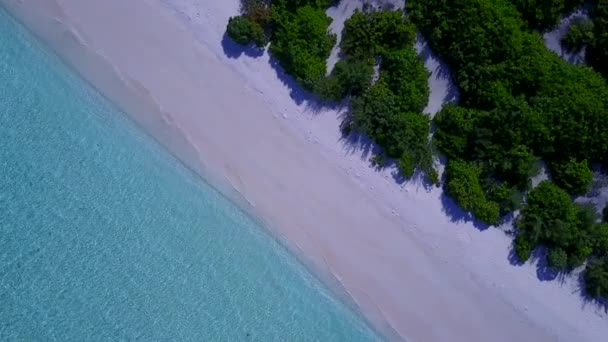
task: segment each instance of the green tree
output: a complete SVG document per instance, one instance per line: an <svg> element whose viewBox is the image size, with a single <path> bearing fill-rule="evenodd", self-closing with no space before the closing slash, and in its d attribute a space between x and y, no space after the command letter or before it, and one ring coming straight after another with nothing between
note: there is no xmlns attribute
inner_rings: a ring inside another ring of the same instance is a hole
<svg viewBox="0 0 608 342"><path fill-rule="evenodd" d="M605 258L600 258L589 263L584 273L584 277L586 290L589 295L595 298L603 297L604 298L608 297L608 260Z"/></svg>
<svg viewBox="0 0 608 342"><path fill-rule="evenodd" d="M511 187L505 182L500 183L494 182L490 182L492 183L485 187L489 190L487 190L487 198L492 201L498 204L502 215L506 214L514 211L519 209L521 205L523 194L517 188Z"/></svg>
<svg viewBox="0 0 608 342"><path fill-rule="evenodd" d="M608 223L603 223L601 224L594 224L591 228L589 234L589 239L592 245L593 253L598 256L608 256Z"/></svg>
<svg viewBox="0 0 608 342"><path fill-rule="evenodd" d="M592 181L593 175L592 171L589 168L587 161L585 160L578 162L573 158L571 158L564 162L554 162L550 164L553 180L556 184L566 191L571 195L581 195L588 192Z"/></svg>
<svg viewBox="0 0 608 342"><path fill-rule="evenodd" d="M330 54L332 48L336 42L336 35L327 32L331 21L322 8L313 7L309 5L299 7L292 13L283 8L272 6L271 12L273 32L270 49L271 53L280 63L283 68L308 90L313 90L321 80L325 77L327 68L326 61Z"/></svg>
<svg viewBox="0 0 608 342"><path fill-rule="evenodd" d="M582 4L582 0L511 0L522 14L525 20L529 23L532 28L543 30L549 29L557 24L561 16L572 10L575 7Z"/></svg>
<svg viewBox="0 0 608 342"><path fill-rule="evenodd" d="M414 168L419 168L428 174L432 171L432 158L430 144L428 139L429 129L429 118L422 113L408 112L401 111L401 100L396 94L392 92L383 76L363 96L353 99L351 106L353 115L353 122L356 129L365 133L382 147L389 158L401 158L401 169L405 176L412 176Z"/></svg>
<svg viewBox="0 0 608 342"><path fill-rule="evenodd" d="M592 45L591 43L586 52L589 63L598 71L602 73L606 77L608 77L608 63L604 62L608 59L608 0L591 0L592 7L590 12L590 16L593 22L594 31L593 32L594 39Z"/></svg>
<svg viewBox="0 0 608 342"><path fill-rule="evenodd" d="M416 166L416 161L414 155L409 151L404 151L402 155L399 159L398 165L401 172L405 177L412 177L414 173Z"/></svg>
<svg viewBox="0 0 608 342"><path fill-rule="evenodd" d="M245 45L252 42L259 47L263 47L267 43L267 39L261 26L247 17L243 16L237 16L235 17L231 17L228 22L227 31L228 36L238 44Z"/></svg>
<svg viewBox="0 0 608 342"><path fill-rule="evenodd" d="M337 62L330 76L318 84L316 91L324 98L332 100L340 100L347 96L360 96L370 88L373 71L373 67L369 64L353 58L347 58Z"/></svg>
<svg viewBox="0 0 608 342"><path fill-rule="evenodd" d="M542 182L528 194L526 206L523 208L521 217L518 222L518 226L521 230L531 234L533 243L541 240L551 241L556 245L562 247L567 247L574 238L576 234L576 228L577 212L567 193L550 182Z"/></svg>
<svg viewBox="0 0 608 342"><path fill-rule="evenodd" d="M567 33L561 38L561 44L567 51L577 53L581 51L584 46L589 46L595 42L593 22L591 20L584 18L577 18L569 25Z"/></svg>
<svg viewBox="0 0 608 342"><path fill-rule="evenodd" d="M562 270L566 269L568 266L568 256L566 252L562 249L558 247L557 247L550 250L547 256L547 261L549 266Z"/></svg>
<svg viewBox="0 0 608 342"><path fill-rule="evenodd" d="M523 262L527 261L530 257L532 251L534 247L525 234L519 233L514 240L514 247L515 253L519 259Z"/></svg>
<svg viewBox="0 0 608 342"><path fill-rule="evenodd" d="M362 60L372 60L376 56L389 51L399 50L411 46L415 39L416 32L415 28L403 15L401 11L391 11L385 10L369 12L363 12L356 10L354 14L349 19L345 21L343 32L343 37L340 45L343 52L349 56Z"/></svg>
<svg viewBox="0 0 608 342"><path fill-rule="evenodd" d="M422 58L418 55L414 49L410 47L391 52L383 53L382 56L381 71L392 92L397 95L400 103L400 110L407 112L421 113L427 105L430 92L428 81L430 74L424 65Z"/></svg>
<svg viewBox="0 0 608 342"><path fill-rule="evenodd" d="M556 253L558 248L566 252L568 267L576 267L583 263L586 257L592 253L593 245L590 239L595 213L584 207L573 204L568 194L552 183L544 181L529 193L526 200L526 206L522 209L522 214L517 223L522 239L527 241L532 248L538 245L544 245Z"/></svg>
<svg viewBox="0 0 608 342"><path fill-rule="evenodd" d="M483 171L480 165L466 162L458 159L454 159L449 161L446 167L446 193L450 196L465 210L472 213L481 221L490 224L494 224L498 222L500 209L497 203L487 200L483 189L481 185L480 177Z"/></svg>
<svg viewBox="0 0 608 342"><path fill-rule="evenodd" d="M470 141L472 135L475 130L481 116L485 114L475 110L468 109L452 104L447 104L435 115L434 120L436 127L434 138L434 142L441 152L452 158L464 158L470 151L471 145Z"/></svg>

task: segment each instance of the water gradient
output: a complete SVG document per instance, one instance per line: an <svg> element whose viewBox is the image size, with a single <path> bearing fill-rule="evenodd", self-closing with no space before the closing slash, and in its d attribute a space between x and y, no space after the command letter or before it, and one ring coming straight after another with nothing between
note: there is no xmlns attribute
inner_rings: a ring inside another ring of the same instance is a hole
<svg viewBox="0 0 608 342"><path fill-rule="evenodd" d="M176 341L367 341L380 339L360 317L340 302L278 243L250 218L178 162L44 48L4 11L0 10L0 340L55 341L161 340Z"/></svg>

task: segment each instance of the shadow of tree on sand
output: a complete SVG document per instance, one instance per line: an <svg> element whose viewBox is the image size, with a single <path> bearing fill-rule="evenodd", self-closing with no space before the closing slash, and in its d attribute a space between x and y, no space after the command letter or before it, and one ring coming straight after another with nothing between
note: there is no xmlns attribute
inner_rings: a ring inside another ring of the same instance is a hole
<svg viewBox="0 0 608 342"><path fill-rule="evenodd" d="M264 54L264 50L256 47L252 44L244 46L239 44L235 42L229 37L227 33L224 33L221 42L224 54L231 59L235 59L241 57L243 54L250 57L255 58L259 58Z"/></svg>
<svg viewBox="0 0 608 342"><path fill-rule="evenodd" d="M475 219L471 213L466 211L459 206L456 202L443 191L441 195L442 210L450 220L452 222L463 222L472 223L474 227L480 231L485 231L491 226L487 224Z"/></svg>

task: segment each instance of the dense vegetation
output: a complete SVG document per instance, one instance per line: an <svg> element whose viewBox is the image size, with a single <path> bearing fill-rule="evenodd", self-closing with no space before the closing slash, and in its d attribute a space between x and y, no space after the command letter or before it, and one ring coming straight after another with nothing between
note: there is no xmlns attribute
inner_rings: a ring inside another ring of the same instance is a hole
<svg viewBox="0 0 608 342"><path fill-rule="evenodd" d="M600 72L606 77L608 77L608 0L592 0L591 18L593 22L593 40L588 44L587 55L589 62L596 70Z"/></svg>
<svg viewBox="0 0 608 342"><path fill-rule="evenodd" d="M608 87L604 79L589 68L571 65L545 48L542 40L521 17L516 5L534 28L546 28L552 25L564 10L544 11L545 6L558 3L568 6L577 5L566 1L536 1L536 10L527 12L521 5L529 6L533 1L482 0L409 0L407 4L413 20L427 38L432 48L439 53L450 66L461 93L460 106L448 105L436 116L435 144L448 158L445 187L447 192L466 210L473 212L479 219L491 223L497 218L496 205L502 215L520 206L522 197L530 188L530 177L537 173L538 160L546 161L554 183L544 182L529 193L517 226L519 231L514 244L517 255L525 261L533 248L540 245L547 246L549 264L564 271L581 264L590 256L595 265L594 279L601 279L605 265L607 227L595 223L595 213L588 208L573 204L571 196L587 193L592 179L590 164L608 165ZM607 283L595 280L595 286Z"/></svg>
<svg viewBox="0 0 608 342"><path fill-rule="evenodd" d="M236 42L243 45L254 43L257 47L262 48L270 41L270 50L272 54L279 62L286 72L294 76L301 85L308 90L313 90L326 75L326 61L333 47L336 43L336 36L327 32L332 19L326 15L325 10L332 2L331 0L276 0L271 2L267 0L247 0L242 2L242 15L230 18L227 27L227 35Z"/></svg>
<svg viewBox="0 0 608 342"><path fill-rule="evenodd" d="M346 55L348 63L355 63L372 66L376 61L380 61L379 78L368 90L352 100L352 111L353 115L352 128L364 132L378 143L388 157L398 159L398 166L404 176L411 177L417 168L424 171L433 183L438 183L438 176L433 167L431 148L429 140L429 117L422 112L428 102L429 93L428 80L429 75L420 56L414 51L415 28L403 15L400 11L383 11L365 12L357 11L345 23L341 45L342 52ZM329 79L337 78L339 69L334 69Z"/></svg>
<svg viewBox="0 0 608 342"><path fill-rule="evenodd" d="M546 246L549 250L549 265L562 270L579 266L584 262L586 258L594 252L599 255L603 254L608 246L608 226L596 223L596 213L593 208L574 204L567 193L552 183L544 181L527 195L527 203L517 224L520 231L515 241L515 250L520 259L527 260L533 247L540 244Z"/></svg>
<svg viewBox="0 0 608 342"><path fill-rule="evenodd" d="M245 44L253 43L262 48L266 43L265 37L269 37L271 53L286 71L290 74L306 89L315 93L325 100L336 101L351 97L352 120L345 127L365 133L383 148L383 154L376 159L383 160L387 157L398 160L398 165L404 176L411 177L417 169L426 173L432 182L438 183L438 176L433 166L429 133L430 119L422 112L428 102L429 92L428 81L429 73L413 47L416 31L412 23L406 19L401 11L357 11L345 23L341 45L344 58L337 62L330 75L326 75L326 61L336 41L335 35L327 32L331 20L323 10L333 1L298 1L276 0L271 3L260 0L244 1L243 15L231 18L228 24L227 33L236 43ZM379 66L379 79L373 83L374 66Z"/></svg>
<svg viewBox="0 0 608 342"><path fill-rule="evenodd" d="M562 45L568 50L572 52L580 52L584 46L586 49L586 55L588 64L608 78L608 63L605 62L608 60L608 0L592 0L588 2L591 4L590 18L578 18L571 23L567 33L562 40Z"/></svg>
<svg viewBox="0 0 608 342"><path fill-rule="evenodd" d="M586 288L587 293L593 297L597 298L600 297L604 298L608 298L608 261L607 257L602 259L594 260L588 265L584 276Z"/></svg>
<svg viewBox="0 0 608 342"><path fill-rule="evenodd" d="M266 36L262 27L257 23L248 17L244 16L230 17L227 29L227 34L236 42L243 45L253 42L258 47L263 47L267 42Z"/></svg>
<svg viewBox="0 0 608 342"><path fill-rule="evenodd" d="M292 8L283 5L277 0L278 5L272 4L272 23L273 27L270 50L272 54L281 64L285 71L294 76L298 82L308 90L313 90L318 83L325 77L327 71L326 61L330 54L331 50L336 43L336 35L327 32L332 19L325 15L324 7L308 5Z"/></svg>
<svg viewBox="0 0 608 342"><path fill-rule="evenodd" d="M597 213L590 208L573 203L572 196L588 193L592 179L591 164L608 166L608 86L603 78L590 68L571 65L547 49L537 31L553 27L562 14L582 2L575 0L407 0L408 16L399 11L358 11L345 23L341 44L343 57L327 76L326 61L337 38L327 30L332 20L326 16L325 9L332 0L249 0L244 2L243 15L229 20L227 34L240 44L270 45L270 52L300 84L324 100L336 101L350 97L352 120L344 127L366 133L383 148L383 154L375 159L379 164L387 157L396 159L404 176L411 176L420 169L436 184L439 180L432 161L432 145L429 139L429 118L422 112L428 101L428 72L413 46L416 34L415 24L450 67L461 95L459 105L446 105L436 116L433 144L448 158L445 173L445 191L464 209L488 224L495 224L505 215L523 207L516 225L518 229L513 248L520 259L527 260L536 246L546 246L548 265L566 271L590 261L585 275L587 290L594 297L608 294L608 223L598 223ZM595 69L603 71L600 60L606 60L608 36L608 0L595 0L592 21L576 21L562 43L574 50L586 46L596 61ZM552 178L531 189L531 177L538 173L542 160Z"/></svg>
<svg viewBox="0 0 608 342"><path fill-rule="evenodd" d="M582 18L575 18L571 24L569 25L567 33L561 38L561 43L564 48L568 51L576 53L580 52L584 47L589 45L594 44L595 40L594 35L594 27L593 23L590 19Z"/></svg>
<svg viewBox="0 0 608 342"><path fill-rule="evenodd" d="M521 13L523 17L529 24L531 28L543 31L551 28L557 24L562 16L578 6L582 4L583 0L511 0L511 1Z"/></svg>

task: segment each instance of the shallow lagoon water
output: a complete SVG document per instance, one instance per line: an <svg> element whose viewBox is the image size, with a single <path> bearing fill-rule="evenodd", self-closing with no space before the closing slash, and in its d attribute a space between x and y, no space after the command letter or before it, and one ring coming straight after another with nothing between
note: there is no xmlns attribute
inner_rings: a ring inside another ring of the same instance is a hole
<svg viewBox="0 0 608 342"><path fill-rule="evenodd" d="M346 307L260 226L220 194L187 169L47 51L4 11L0 10L0 340L59 341L87 340L278 341L367 341L380 339L359 316Z"/></svg>

